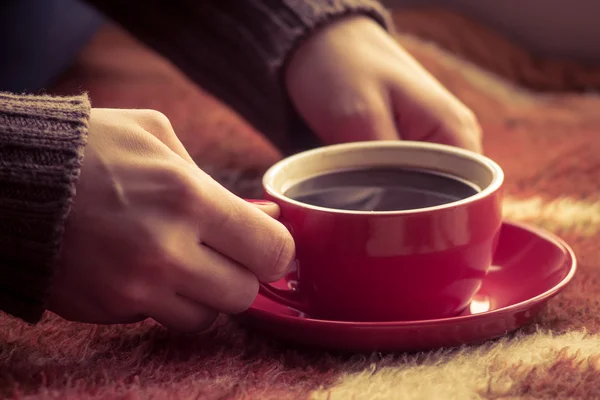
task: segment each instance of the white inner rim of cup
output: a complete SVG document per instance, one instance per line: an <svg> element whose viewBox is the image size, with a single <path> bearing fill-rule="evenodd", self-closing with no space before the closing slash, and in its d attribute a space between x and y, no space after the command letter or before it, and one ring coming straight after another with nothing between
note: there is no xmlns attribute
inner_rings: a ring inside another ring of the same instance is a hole
<svg viewBox="0 0 600 400"><path fill-rule="evenodd" d="M301 207L333 213L354 214L411 214L448 208L472 202L485 197L499 189L504 179L503 171L495 162L479 154L452 146L422 142L406 141L368 141L331 145L295 154L276 163L263 175L263 184L265 191L279 200L297 205ZM477 194L460 200L436 206L408 210L388 211L365 211L345 210L321 207L297 201L285 195L287 190L298 183L315 176L346 169L369 168L375 167L400 167L427 170L452 176L475 184L480 190Z"/></svg>

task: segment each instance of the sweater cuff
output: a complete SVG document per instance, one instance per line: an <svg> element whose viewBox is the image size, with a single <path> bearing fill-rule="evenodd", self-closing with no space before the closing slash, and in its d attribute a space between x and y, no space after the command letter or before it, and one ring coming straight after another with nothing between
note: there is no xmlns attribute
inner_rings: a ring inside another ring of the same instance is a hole
<svg viewBox="0 0 600 400"><path fill-rule="evenodd" d="M281 0L281 7L275 10L272 23L276 26L285 26L288 20L286 35L279 38L279 46L274 52L274 62L273 67L280 68L284 66L288 58L292 56L295 48L316 31L335 20L349 16L362 15L373 19L389 32L393 34L393 24L388 12L378 0L332 0L328 1L318 0ZM261 43L268 43L267 40Z"/></svg>
<svg viewBox="0 0 600 400"><path fill-rule="evenodd" d="M45 309L45 301L63 236L65 221L69 213L75 192L75 185L80 172L87 135L90 104L87 95L64 97L17 95L0 92L0 309L12 315L31 323L39 322Z"/></svg>

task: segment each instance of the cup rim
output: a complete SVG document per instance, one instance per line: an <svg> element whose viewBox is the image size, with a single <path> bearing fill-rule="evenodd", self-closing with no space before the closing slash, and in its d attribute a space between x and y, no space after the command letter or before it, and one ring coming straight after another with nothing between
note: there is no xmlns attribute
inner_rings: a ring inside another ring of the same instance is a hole
<svg viewBox="0 0 600 400"><path fill-rule="evenodd" d="M263 176L262 183L264 191L279 201L291 204L301 208L333 214L360 215L410 215L445 210L476 202L488 197L500 189L504 181L504 172L498 164L486 156L472 151L449 145L428 142L393 140L383 140L381 141L363 141L329 145L304 151L282 159L270 167ZM274 187L273 182L276 176L289 164L321 154L354 149L377 148L414 148L444 152L472 160L487 167L492 174L492 181L482 190L476 194L463 199L435 206L413 209L386 211L368 211L336 209L312 205L298 201L289 197Z"/></svg>

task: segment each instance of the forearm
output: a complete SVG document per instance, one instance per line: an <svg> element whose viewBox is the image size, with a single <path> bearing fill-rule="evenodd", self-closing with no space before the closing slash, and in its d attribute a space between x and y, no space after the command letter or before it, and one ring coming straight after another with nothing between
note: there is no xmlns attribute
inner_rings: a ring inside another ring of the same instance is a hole
<svg viewBox="0 0 600 400"><path fill-rule="evenodd" d="M30 322L37 322L44 311L45 296L51 281L63 234L64 226L75 192L75 185L82 162L87 130L90 105L86 95L60 98L45 96L21 96L0 92L0 309Z"/></svg>
<svg viewBox="0 0 600 400"><path fill-rule="evenodd" d="M167 57L194 81L232 107L259 130L271 136L285 127L288 108L288 101L283 85L282 71L290 55L303 39L322 25L341 16L360 13L371 16L388 28L387 11L375 0L243 0L206 0L202 1L180 0L132 0L123 2L118 0L87 0L143 41Z"/></svg>

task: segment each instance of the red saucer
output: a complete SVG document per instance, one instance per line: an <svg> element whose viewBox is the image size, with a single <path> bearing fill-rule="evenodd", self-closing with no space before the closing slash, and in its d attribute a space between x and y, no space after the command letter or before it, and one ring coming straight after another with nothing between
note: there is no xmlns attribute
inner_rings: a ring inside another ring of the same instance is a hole
<svg viewBox="0 0 600 400"><path fill-rule="evenodd" d="M557 237L540 229L525 225L505 222L502 227L499 243L492 266L480 289L468 308L460 316L434 320L365 323L314 319L295 310L269 300L259 295L250 309L240 316L244 322L256 329L280 339L297 344L327 349L359 352L366 351L414 351L476 343L501 336L529 322L547 301L563 289L573 277L576 269L576 260L573 252L567 244ZM283 280L277 284L285 285Z"/></svg>

